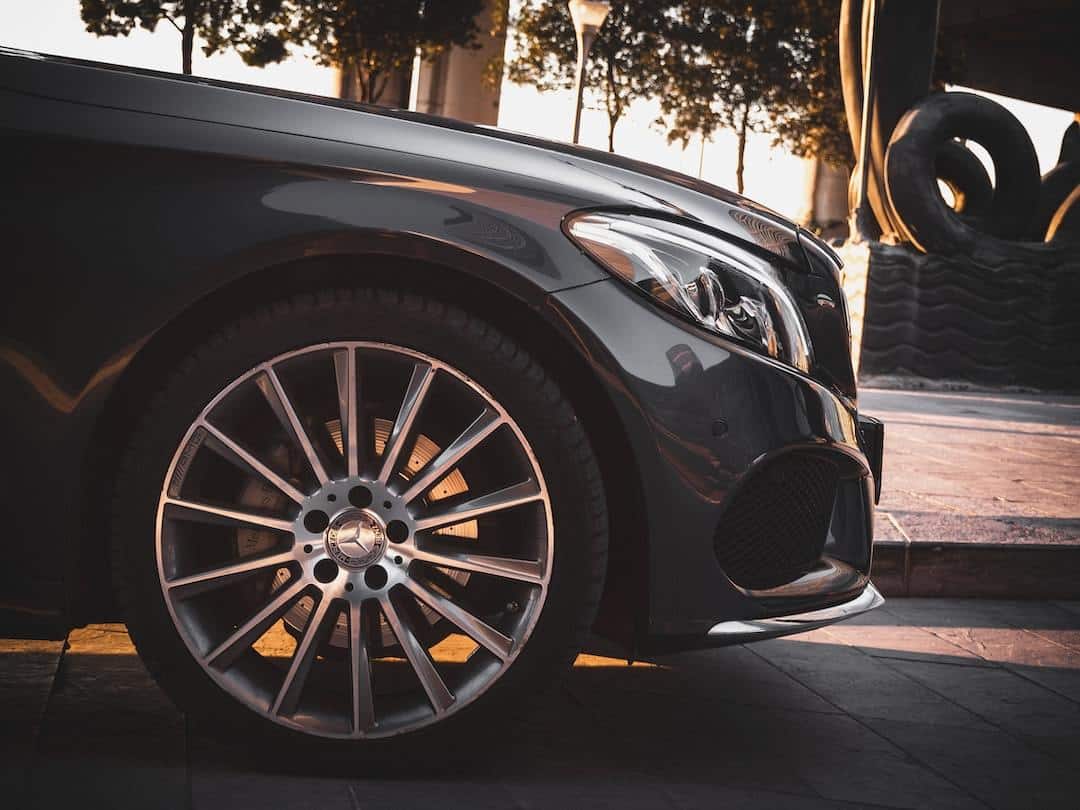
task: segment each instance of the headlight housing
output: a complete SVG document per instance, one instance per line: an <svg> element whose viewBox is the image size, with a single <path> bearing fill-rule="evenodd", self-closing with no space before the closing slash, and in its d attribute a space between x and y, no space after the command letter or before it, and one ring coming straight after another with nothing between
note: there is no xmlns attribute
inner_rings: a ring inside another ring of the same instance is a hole
<svg viewBox="0 0 1080 810"><path fill-rule="evenodd" d="M588 213L575 215L566 222L566 232L577 245L619 279L648 294L655 301L709 331L733 339L808 374L812 360L811 339L798 307L777 269L756 254L700 230L664 220L629 214Z"/></svg>

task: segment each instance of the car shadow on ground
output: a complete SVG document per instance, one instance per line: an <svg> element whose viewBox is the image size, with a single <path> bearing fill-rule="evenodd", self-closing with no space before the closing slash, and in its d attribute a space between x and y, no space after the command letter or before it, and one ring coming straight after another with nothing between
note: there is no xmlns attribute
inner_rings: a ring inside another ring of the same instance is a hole
<svg viewBox="0 0 1080 810"><path fill-rule="evenodd" d="M318 748L283 751L262 739L216 740L189 726L148 677L120 626L98 626L75 632L62 660L43 642L2 654L4 710L24 724L38 715L36 733L19 741L5 734L7 795L20 795L26 807L298 807L341 808L420 807L819 807L869 805L900 807L1069 807L1080 786L1080 617L1066 606L895 599L884 609L847 624L794 638L635 663L582 655L562 686L531 701L520 722L485 739L461 739L440 748L344 759L327 756Z"/></svg>

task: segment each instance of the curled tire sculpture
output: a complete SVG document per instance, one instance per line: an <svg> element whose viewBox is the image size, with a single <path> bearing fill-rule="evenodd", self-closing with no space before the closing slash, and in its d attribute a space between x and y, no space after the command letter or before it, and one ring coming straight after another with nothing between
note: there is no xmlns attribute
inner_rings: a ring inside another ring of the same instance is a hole
<svg viewBox="0 0 1080 810"><path fill-rule="evenodd" d="M1007 240L1026 236L1039 197L1040 183L1036 153L1028 135L1018 120L1002 106L988 99L967 93L938 93L926 97L903 116L891 137L885 160L886 187L891 217L898 225L903 236L925 252L953 253L970 250L984 232ZM997 182L990 209L978 231L972 227L946 205L937 188L936 156L943 145L957 138L973 140L985 148L993 160Z"/></svg>
<svg viewBox="0 0 1080 810"><path fill-rule="evenodd" d="M1043 176L1041 186L1038 206L1032 223L1031 232L1032 237L1049 241L1051 237L1049 231L1052 222L1064 203L1080 185L1080 159L1059 163Z"/></svg>
<svg viewBox="0 0 1080 810"><path fill-rule="evenodd" d="M952 192L955 200L953 210L964 218L974 227L981 227L980 221L990 214L994 192L994 188L988 173L978 157L958 141L951 140L943 144L936 155L935 168L937 178L946 184Z"/></svg>
<svg viewBox="0 0 1080 810"><path fill-rule="evenodd" d="M1059 207L1051 220L1046 233L1046 242L1056 243L1068 241L1075 242L1080 242L1080 186L1077 186Z"/></svg>
<svg viewBox="0 0 1080 810"><path fill-rule="evenodd" d="M855 155L860 158L865 94L864 77L869 61L873 62L874 79L869 101L868 130L869 152L867 165L861 168L867 177L866 202L879 228L886 232L897 230L886 198L885 159L890 135L905 112L930 90L936 40L938 10L937 3L921 2L875 2L873 10L875 45L867 47L870 17L867 0L841 0L839 46L844 104ZM863 222L871 231L863 235L873 238L879 235L872 222Z"/></svg>

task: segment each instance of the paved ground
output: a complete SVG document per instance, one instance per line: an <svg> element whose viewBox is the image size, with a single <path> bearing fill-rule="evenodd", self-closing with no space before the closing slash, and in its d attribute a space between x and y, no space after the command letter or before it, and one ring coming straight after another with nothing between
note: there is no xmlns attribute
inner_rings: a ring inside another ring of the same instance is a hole
<svg viewBox="0 0 1080 810"><path fill-rule="evenodd" d="M876 525L878 540L965 541L993 543L1080 543L1080 397L1015 394L942 393L867 388L860 392L860 409L887 422L882 500Z"/></svg>
<svg viewBox="0 0 1080 810"><path fill-rule="evenodd" d="M1080 794L1080 603L898 600L853 622L782 641L675 656L649 666L583 655L564 688L538 704L524 726L508 734L498 754L446 773L429 761L416 761L409 781L369 772L364 762L328 773L319 763L298 759L288 774L265 768L257 752L211 742L194 733L147 677L121 626L99 625L73 632L62 656L62 642L0 641L0 717L4 717L0 793L7 808L307 808L355 810L385 808L757 808L807 810L829 807L978 808L1076 808Z"/></svg>

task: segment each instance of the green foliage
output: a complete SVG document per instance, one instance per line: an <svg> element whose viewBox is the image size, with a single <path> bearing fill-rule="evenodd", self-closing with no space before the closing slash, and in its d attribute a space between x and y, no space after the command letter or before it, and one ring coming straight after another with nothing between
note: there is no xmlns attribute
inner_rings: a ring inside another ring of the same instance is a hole
<svg viewBox="0 0 1080 810"><path fill-rule="evenodd" d="M851 149L846 127L839 71L838 38L839 0L687 0L680 4L668 34L672 46L666 63L667 85L660 104L671 125L669 140L687 142L695 132L707 138L720 127L734 129L739 139L736 174L738 187L742 190L743 159L747 132L772 132L777 143L803 157L818 157L837 165L850 164Z"/></svg>
<svg viewBox="0 0 1080 810"><path fill-rule="evenodd" d="M478 32L475 19L485 5L482 0L299 0L288 0L285 11L279 18L283 24L283 38L288 42L313 49L320 64L354 72L360 91L360 101L377 102L392 73L409 68L417 52L425 59L430 59L451 46L475 47Z"/></svg>
<svg viewBox="0 0 1080 810"><path fill-rule="evenodd" d="M663 21L671 3L658 0L625 0L612 3L611 11L592 48L585 72L587 87L600 88L604 108L609 120L609 150L613 151L615 126L633 100L654 95L661 76L661 51L665 46L662 35ZM535 85L542 91L574 87L577 67L577 48L575 31L565 0L525 0L513 20L513 57L506 66L507 76L514 83Z"/></svg>
<svg viewBox="0 0 1080 810"><path fill-rule="evenodd" d="M849 167L855 161L844 106L840 72L838 31L841 0L801 0L793 5L792 46L790 58L791 80L775 94L769 113L771 121L770 131L775 135L777 144L785 147L798 156L820 159L836 167Z"/></svg>
<svg viewBox="0 0 1080 810"><path fill-rule="evenodd" d="M102 36L126 36L137 26L153 31L162 21L172 25L181 35L182 72L190 74L194 39L197 35L203 42L202 52L208 56L232 46L247 63L260 66L281 60L286 54L274 22L282 9L283 0L81 0L81 17L89 32Z"/></svg>
<svg viewBox="0 0 1080 810"><path fill-rule="evenodd" d="M819 157L837 165L852 161L839 76L838 33L840 0L640 0L636 2L616 2L596 41L586 71L587 84L602 92L611 132L630 103L637 98L659 97L669 139L687 144L696 134L708 138L719 128L733 129L740 138L740 160L748 131L771 132L779 143L800 156ZM513 56L506 69L511 81L533 84L543 91L572 87L576 68L576 41L565 0L524 0L514 22Z"/></svg>

